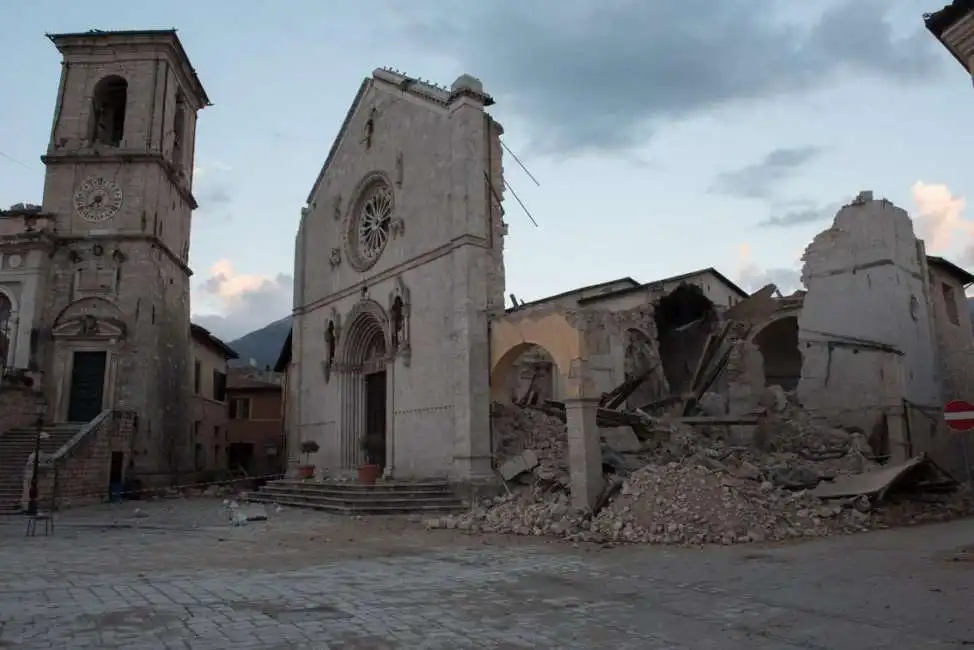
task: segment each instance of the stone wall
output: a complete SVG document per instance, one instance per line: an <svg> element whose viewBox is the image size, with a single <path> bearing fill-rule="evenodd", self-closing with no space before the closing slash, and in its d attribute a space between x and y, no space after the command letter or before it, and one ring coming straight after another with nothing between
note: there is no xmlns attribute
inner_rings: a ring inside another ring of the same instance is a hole
<svg viewBox="0 0 974 650"><path fill-rule="evenodd" d="M359 461L358 439L364 427L364 380L361 361L348 356L365 322L385 349L387 469L399 478L446 476L460 480L490 474L489 434L488 315L504 307L502 194L500 128L483 110L487 100L476 81L464 75L450 92L379 69L365 80L302 212L295 258L294 374L290 447L295 450L302 440L316 440L322 449L312 461L325 472L353 471ZM378 184L386 186L392 205L388 239L379 257L363 265L356 255L354 223L362 209L365 195ZM405 326L395 341L390 321L395 297L402 298ZM327 341L329 324L336 329L331 349Z"/></svg>
<svg viewBox="0 0 974 650"><path fill-rule="evenodd" d="M0 435L10 429L32 425L36 419L36 411L37 397L32 388L27 387L10 385L9 380L5 380L0 383Z"/></svg>
<svg viewBox="0 0 974 650"><path fill-rule="evenodd" d="M886 426L884 420L894 412L902 412L902 399L924 406L936 405L940 401L926 282L926 259L922 243L915 238L909 215L886 200L873 200L871 193L865 192L838 212L831 227L817 236L805 250L802 280L807 290L799 320L799 339L804 362L797 393L803 406L829 418L836 424L855 425L868 433Z"/></svg>
<svg viewBox="0 0 974 650"><path fill-rule="evenodd" d="M42 509L55 505L57 509L102 502L109 496L109 486L112 452L124 453L123 470L123 481L128 474L128 462L131 457L131 448L138 421L136 413L128 411L110 411L85 428L68 444L49 458L42 458L38 480L38 501ZM32 468L28 466L25 470L25 486L24 499L26 504Z"/></svg>
<svg viewBox="0 0 974 650"><path fill-rule="evenodd" d="M45 157L44 212L56 216L58 245L48 263L46 287L37 328L51 421L66 420L72 358L75 351L106 351L110 357L102 407L137 411L142 421L135 447L135 466L146 475L166 476L191 462L190 425L186 409L189 348L189 258L191 215L197 204L192 194L196 114L208 101L175 35L134 36L130 33L92 32L53 39L64 59L50 142ZM124 126L120 143L104 144L92 140L92 113L99 82L112 75L126 80ZM92 181L116 185L120 194L118 211L98 221L85 221L73 203L80 185ZM69 319L83 315L112 318L124 333L112 340L84 335L50 338L54 331Z"/></svg>

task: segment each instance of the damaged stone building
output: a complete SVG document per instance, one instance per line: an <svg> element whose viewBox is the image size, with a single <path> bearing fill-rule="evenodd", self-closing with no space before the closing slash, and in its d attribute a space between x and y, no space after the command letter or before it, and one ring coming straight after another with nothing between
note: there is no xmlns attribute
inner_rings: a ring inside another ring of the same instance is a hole
<svg viewBox="0 0 974 650"><path fill-rule="evenodd" d="M362 443L369 436L381 438L383 475L396 479L444 478L459 483L491 481L494 461L489 403L559 401L564 409L571 458L573 498L589 504L601 488L598 404L625 382L634 384L623 404L634 409L694 391L713 341L734 331L732 349L694 407L715 415L748 413L759 407L763 388L775 385L793 394L813 417L865 433L885 458L901 459L926 450L957 470L957 438L945 434L938 415L945 399L970 394L972 329L962 295L973 277L945 259L927 256L906 212L865 192L837 213L834 223L807 247L802 277L806 290L787 297L768 291L754 299L713 268L642 284L628 277L531 302L504 307L502 128L484 111L493 102L477 79L464 74L447 90L389 70L378 69L363 82L302 211L296 243L294 326L288 341L288 451L294 465L301 441L316 440L321 449L311 460L325 477L351 472L364 462ZM741 318L751 323L744 330L727 324Z"/></svg>
<svg viewBox="0 0 974 650"><path fill-rule="evenodd" d="M145 482L168 480L174 470L193 463L187 396L192 382L188 261L192 212L197 204L192 192L196 113L210 102L174 30L91 32L47 35L63 58L51 132L42 160L46 167L42 205L19 205L0 213L0 366L2 370L0 432L0 504L7 508L20 500L24 466L34 443L35 420L39 417L47 434L41 449L58 462L64 491L97 490L96 500L127 472L136 472Z"/></svg>

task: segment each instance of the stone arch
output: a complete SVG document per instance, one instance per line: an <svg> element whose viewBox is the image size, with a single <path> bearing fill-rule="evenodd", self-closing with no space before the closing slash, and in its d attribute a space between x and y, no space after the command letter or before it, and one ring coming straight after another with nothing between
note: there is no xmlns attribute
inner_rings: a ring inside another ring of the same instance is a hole
<svg viewBox="0 0 974 650"><path fill-rule="evenodd" d="M77 300L66 306L56 317L52 329L52 334L55 338L67 336L85 336L84 331L90 336L92 325L97 327L102 336L117 339L123 337L126 331L126 322L124 316L115 304L105 298L90 297Z"/></svg>
<svg viewBox="0 0 974 650"><path fill-rule="evenodd" d="M492 381L492 395L496 401L504 401L519 402L524 399L529 404L536 404L547 399L559 399L561 391L561 384L558 367L550 351L541 345L533 343L523 343L510 349L502 362L507 371L498 374ZM493 387L494 380L502 385ZM497 399L503 394L504 400Z"/></svg>
<svg viewBox="0 0 974 650"><path fill-rule="evenodd" d="M13 364L16 345L17 306L16 297L4 287L0 287L0 370Z"/></svg>
<svg viewBox="0 0 974 650"><path fill-rule="evenodd" d="M389 338L387 330L388 318L386 312L380 304L373 300L364 300L356 304L345 319L344 334L341 346L340 362L343 370L347 370L356 364L360 364L364 362L372 341L378 337L381 341L383 350L389 350Z"/></svg>
<svg viewBox="0 0 974 650"><path fill-rule="evenodd" d="M491 322L491 366L490 381L492 398L496 401L506 402L511 398L507 388L507 379L510 375L512 367L523 354L536 346L544 350L550 357L565 398L584 397L583 392L587 386L580 375L580 364L584 356L581 333L562 313L551 312L543 314L533 314L523 317L511 316Z"/></svg>
<svg viewBox="0 0 974 650"><path fill-rule="evenodd" d="M591 507L604 486L597 419L597 394L590 366L604 364L608 342L604 340L604 332L588 329L584 315L578 312L569 314L553 309L540 312L513 313L490 323L491 363L491 393L493 398L504 403L507 399L504 380L518 357L533 346L544 348L552 358L563 386L562 397L565 403L567 440L571 479L572 506L581 509Z"/></svg>
<svg viewBox="0 0 974 650"><path fill-rule="evenodd" d="M109 75L102 78L95 84L92 95L91 116L89 131L89 138L92 143L116 147L120 146L123 140L127 105L128 81L120 75Z"/></svg>
<svg viewBox="0 0 974 650"><path fill-rule="evenodd" d="M376 301L364 300L356 305L349 314L344 328L340 362L336 367L339 372L340 422L339 456L342 470L352 470L367 460L361 444L366 438L381 451L377 460L384 470L391 467L386 456L391 420L388 414L389 397L394 387L389 365L393 357L389 341L388 318L384 309Z"/></svg>
<svg viewBox="0 0 974 650"><path fill-rule="evenodd" d="M19 309L17 295L6 287L0 285L0 296L4 297L8 300L10 304L11 312L15 314L18 313Z"/></svg>
<svg viewBox="0 0 974 650"><path fill-rule="evenodd" d="M801 377L802 365L802 357L799 345L799 328L797 315L786 315L772 320L766 324L753 336L752 341L759 349L763 358L763 367L766 385L779 385L786 390L795 390Z"/></svg>

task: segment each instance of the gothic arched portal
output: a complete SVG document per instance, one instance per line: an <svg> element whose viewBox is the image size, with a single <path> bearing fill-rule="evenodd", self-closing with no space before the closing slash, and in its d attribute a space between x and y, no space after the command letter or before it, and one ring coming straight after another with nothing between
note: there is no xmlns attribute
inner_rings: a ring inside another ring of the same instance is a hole
<svg viewBox="0 0 974 650"><path fill-rule="evenodd" d="M337 367L341 374L340 383L341 407L341 463L343 469L354 469L366 461L362 443L367 439L380 450L378 464L385 468L387 459L385 452L388 426L387 409L390 380L387 369L390 358L386 330L387 319L383 310L376 302L368 301L357 306L352 315L345 336L340 363Z"/></svg>

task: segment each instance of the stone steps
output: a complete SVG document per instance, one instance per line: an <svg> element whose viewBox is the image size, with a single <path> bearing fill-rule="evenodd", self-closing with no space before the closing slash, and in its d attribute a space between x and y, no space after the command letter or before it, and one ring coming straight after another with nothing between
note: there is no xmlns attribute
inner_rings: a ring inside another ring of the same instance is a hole
<svg viewBox="0 0 974 650"><path fill-rule="evenodd" d="M312 509L341 514L390 514L459 512L466 509L464 502L453 494L446 482L390 483L378 483L372 486L349 483L313 483L286 479L269 483L242 498L246 501Z"/></svg>
<svg viewBox="0 0 974 650"><path fill-rule="evenodd" d="M20 511L23 492L24 471L28 459L35 449L37 430L35 426L13 428L0 433L0 513ZM50 437L41 440L40 448L43 453L54 453L75 436L83 425L72 423L58 423L56 424L45 424L42 429Z"/></svg>

